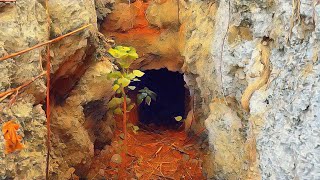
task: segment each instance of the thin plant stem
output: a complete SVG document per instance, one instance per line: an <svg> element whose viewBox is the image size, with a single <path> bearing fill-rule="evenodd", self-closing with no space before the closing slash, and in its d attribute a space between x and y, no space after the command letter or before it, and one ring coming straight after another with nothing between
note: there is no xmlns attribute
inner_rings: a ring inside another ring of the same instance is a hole
<svg viewBox="0 0 320 180"><path fill-rule="evenodd" d="M124 178L125 176L126 161L127 145L127 139L128 141L127 136L128 138L127 131L127 110L126 95L124 87L121 87L121 89L123 96L123 127L124 137L124 141L123 158L123 164Z"/></svg>

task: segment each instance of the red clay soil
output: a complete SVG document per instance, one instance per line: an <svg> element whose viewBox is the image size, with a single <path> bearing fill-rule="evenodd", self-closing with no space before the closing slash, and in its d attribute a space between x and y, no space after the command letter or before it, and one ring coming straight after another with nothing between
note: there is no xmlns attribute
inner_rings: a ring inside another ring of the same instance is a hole
<svg viewBox="0 0 320 180"><path fill-rule="evenodd" d="M141 124L138 133L133 132L131 127L128 127L128 149L126 157L121 157L122 163L117 164L111 161L111 157L115 154L121 154L123 151L123 137L121 124L122 120L121 117L117 119L117 126L114 138L110 146L106 146L103 150L96 152L97 156L92 164L90 172L88 176L91 179L139 179L143 180L156 179L191 179L200 180L205 179L202 174L202 154L199 145L195 143L195 140L190 140L190 139L183 130L178 131L159 128L142 127ZM136 113L130 113L130 123L136 124Z"/></svg>

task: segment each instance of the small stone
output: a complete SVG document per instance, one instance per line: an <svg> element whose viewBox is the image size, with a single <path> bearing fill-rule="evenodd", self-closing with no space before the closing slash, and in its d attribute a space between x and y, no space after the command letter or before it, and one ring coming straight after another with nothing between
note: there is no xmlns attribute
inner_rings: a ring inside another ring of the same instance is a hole
<svg viewBox="0 0 320 180"><path fill-rule="evenodd" d="M122 161L122 159L120 155L118 154L114 154L111 159L112 162L118 164L120 164Z"/></svg>
<svg viewBox="0 0 320 180"><path fill-rule="evenodd" d="M190 158L190 156L186 154L183 154L183 159L184 161L188 161Z"/></svg>
<svg viewBox="0 0 320 180"><path fill-rule="evenodd" d="M198 162L198 160L194 159L192 159L189 161L193 164L199 163Z"/></svg>
<svg viewBox="0 0 320 180"><path fill-rule="evenodd" d="M109 150L111 146L109 145L105 145L103 149L105 150Z"/></svg>
<svg viewBox="0 0 320 180"><path fill-rule="evenodd" d="M125 139L124 134L125 133L121 133L119 136L120 138L124 140Z"/></svg>
<svg viewBox="0 0 320 180"><path fill-rule="evenodd" d="M99 175L104 176L105 172L105 170L104 169L100 169L99 171Z"/></svg>
<svg viewBox="0 0 320 180"><path fill-rule="evenodd" d="M135 172L137 173L135 174L137 178L143 177L142 176L143 174Z"/></svg>
<svg viewBox="0 0 320 180"><path fill-rule="evenodd" d="M96 149L95 151L94 149L94 154L96 155L100 154L101 151Z"/></svg>

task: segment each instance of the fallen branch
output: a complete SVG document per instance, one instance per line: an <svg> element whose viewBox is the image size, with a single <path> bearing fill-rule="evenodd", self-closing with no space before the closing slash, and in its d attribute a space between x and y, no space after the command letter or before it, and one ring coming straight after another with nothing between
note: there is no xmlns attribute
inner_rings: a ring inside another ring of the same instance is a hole
<svg viewBox="0 0 320 180"><path fill-rule="evenodd" d="M160 178L169 179L170 180L174 180L174 178L167 176L159 174L153 173L151 174L157 176Z"/></svg>
<svg viewBox="0 0 320 180"><path fill-rule="evenodd" d="M62 39L78 32L81 31L86 28L92 25L93 24L89 24L87 25L86 25L73 31L61 36L56 38L43 43L38 44L34 46L23 50L0 58L0 62L1 61L17 56L25 53L37 48L53 43L58 41Z"/></svg>
<svg viewBox="0 0 320 180"><path fill-rule="evenodd" d="M7 97L11 95L15 92L20 90L25 87L26 87L32 83L37 79L46 74L46 71L43 71L42 73L37 76L33 78L29 81L18 87L4 92L0 93L0 97L2 101L3 99L3 97Z"/></svg>
<svg viewBox="0 0 320 180"><path fill-rule="evenodd" d="M158 153L162 150L163 146L162 146L154 153L153 157L157 157Z"/></svg>
<svg viewBox="0 0 320 180"><path fill-rule="evenodd" d="M13 94L15 92L11 92L9 93L4 96L0 98L0 102L1 102L9 96Z"/></svg>
<svg viewBox="0 0 320 180"><path fill-rule="evenodd" d="M173 144L171 144L172 149L173 149L183 154L185 154L189 155L189 153L188 153L182 149Z"/></svg>

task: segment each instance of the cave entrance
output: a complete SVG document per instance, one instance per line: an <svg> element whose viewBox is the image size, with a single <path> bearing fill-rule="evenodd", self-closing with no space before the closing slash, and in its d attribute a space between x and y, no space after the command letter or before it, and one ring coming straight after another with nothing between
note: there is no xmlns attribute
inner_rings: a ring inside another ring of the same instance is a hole
<svg viewBox="0 0 320 180"><path fill-rule="evenodd" d="M185 119L186 109L188 102L189 92L184 81L183 74L176 72L172 72L165 68L157 70L148 70L144 71L145 75L141 78L139 82L133 82L137 89L142 89L146 87L153 91L157 94L157 101L152 101L150 106L144 103L141 104L138 108L138 114L139 122L145 125L151 125L162 126L171 129L176 129L180 127L182 123L175 120L175 116L181 116Z"/></svg>

